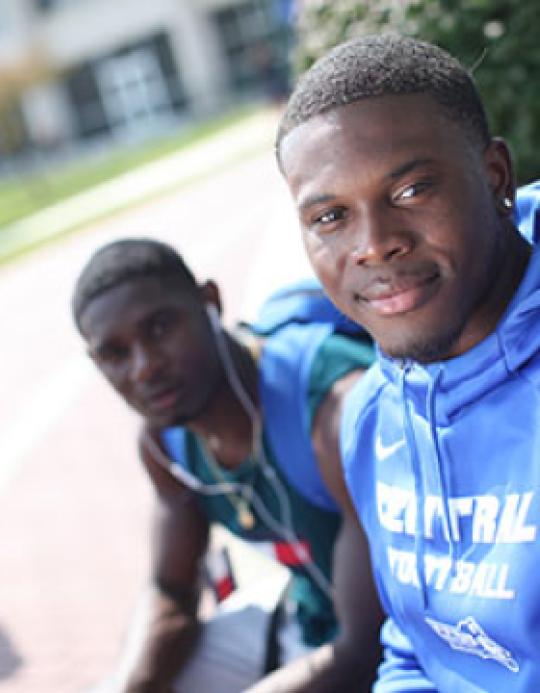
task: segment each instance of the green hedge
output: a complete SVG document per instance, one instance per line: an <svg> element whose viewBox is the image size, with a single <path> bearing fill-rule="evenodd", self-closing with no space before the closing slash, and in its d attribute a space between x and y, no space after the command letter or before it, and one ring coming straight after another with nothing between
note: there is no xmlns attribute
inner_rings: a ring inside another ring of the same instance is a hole
<svg viewBox="0 0 540 693"><path fill-rule="evenodd" d="M296 73L305 70L321 55L337 43L359 34L377 31L394 30L435 43L447 49L472 71L487 108L492 132L505 137L510 144L515 158L518 178L521 183L540 177L540 163L537 152L540 148L540 95L539 82L540 68L539 11L538 0L409 0L372 0L365 2L350 0L305 0L299 2L297 42L294 59Z"/></svg>

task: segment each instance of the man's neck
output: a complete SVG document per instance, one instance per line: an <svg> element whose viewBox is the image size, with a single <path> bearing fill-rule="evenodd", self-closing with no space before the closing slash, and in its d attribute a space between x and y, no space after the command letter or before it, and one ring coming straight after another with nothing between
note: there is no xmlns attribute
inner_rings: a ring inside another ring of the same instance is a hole
<svg viewBox="0 0 540 693"><path fill-rule="evenodd" d="M234 469L244 462L252 452L257 421L252 421L252 416L245 408L231 384L231 378L224 368L223 378L206 411L186 426L194 433L204 439L209 451L224 468ZM259 412L258 391L258 373L257 366L250 353L232 338L227 337L232 362L243 390L254 406L257 413Z"/></svg>
<svg viewBox="0 0 540 693"><path fill-rule="evenodd" d="M464 329L452 348L445 356L445 360L462 354L468 351L494 331L513 298L525 274L531 255L531 246L508 221L508 226L504 231L505 244L501 251L502 260L498 270L494 275L494 281L487 287L486 299L468 326ZM481 324L481 330L477 326ZM471 325L475 326L473 331Z"/></svg>
<svg viewBox="0 0 540 693"><path fill-rule="evenodd" d="M530 245L513 226L509 225L506 231L507 244L503 251L504 261L500 269L497 280L492 289L490 300L487 304L487 308L492 318L487 320L487 333L489 334L496 329L497 325L513 299L526 272L532 250Z"/></svg>

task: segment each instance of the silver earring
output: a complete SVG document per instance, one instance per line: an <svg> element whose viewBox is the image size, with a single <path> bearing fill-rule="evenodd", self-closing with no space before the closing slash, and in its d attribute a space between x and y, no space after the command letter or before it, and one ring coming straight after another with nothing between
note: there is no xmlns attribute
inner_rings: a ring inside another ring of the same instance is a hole
<svg viewBox="0 0 540 693"><path fill-rule="evenodd" d="M511 198L507 196L502 199L502 206L507 210L511 210L513 206L513 202Z"/></svg>

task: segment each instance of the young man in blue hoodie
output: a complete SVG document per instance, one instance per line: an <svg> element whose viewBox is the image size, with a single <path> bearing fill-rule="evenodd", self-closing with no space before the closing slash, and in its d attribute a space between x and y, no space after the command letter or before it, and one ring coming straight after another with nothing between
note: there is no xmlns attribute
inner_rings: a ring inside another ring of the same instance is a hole
<svg viewBox="0 0 540 693"><path fill-rule="evenodd" d="M344 409L341 438L346 480L369 541L379 593L389 617L381 633L386 652L375 689L378 693L393 691L492 692L505 690L522 693L540 690L540 584L535 575L540 556L540 428L540 255L518 231L534 233L533 216L516 227L514 178L509 150L503 140L491 138L481 100L469 74L456 60L436 46L393 35L365 36L334 48L301 79L283 115L277 141L278 160L295 200L308 255L329 296L346 315L366 327L380 347L379 361L348 396ZM525 190L522 211L529 209L527 197L535 189Z"/></svg>

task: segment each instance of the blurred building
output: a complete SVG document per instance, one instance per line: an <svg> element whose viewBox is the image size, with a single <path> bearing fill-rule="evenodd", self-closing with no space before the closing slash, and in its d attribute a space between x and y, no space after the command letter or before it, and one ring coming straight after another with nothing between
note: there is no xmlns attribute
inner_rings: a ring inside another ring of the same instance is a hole
<svg viewBox="0 0 540 693"><path fill-rule="evenodd" d="M272 94L282 89L287 73L287 13L289 2L282 0L0 0L0 152L9 153L29 147L45 149L67 142L81 142L104 137L133 137L161 131L170 124L218 112L235 100L263 93Z"/></svg>

